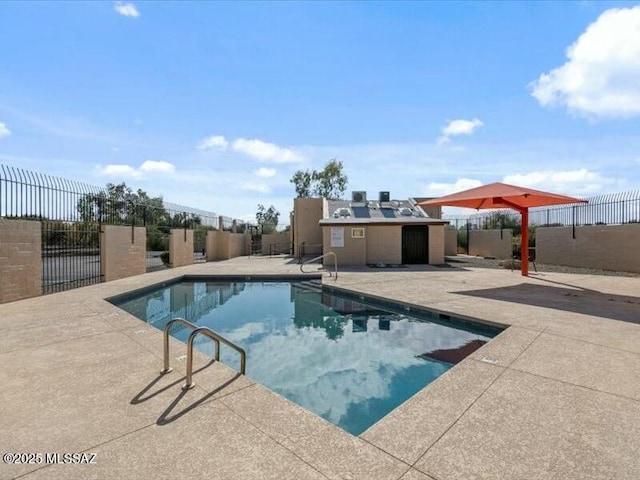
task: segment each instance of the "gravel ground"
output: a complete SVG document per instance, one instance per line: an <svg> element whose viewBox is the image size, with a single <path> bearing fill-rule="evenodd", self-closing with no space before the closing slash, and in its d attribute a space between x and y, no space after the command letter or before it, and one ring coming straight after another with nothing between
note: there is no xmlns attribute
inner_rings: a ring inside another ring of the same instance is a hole
<svg viewBox="0 0 640 480"><path fill-rule="evenodd" d="M605 275L610 276L633 277L640 277L640 273L611 271L607 270L562 266L536 263L537 270L541 272L573 273L578 274ZM501 264L505 260L490 259L481 257L462 255L446 256L444 262L453 267L465 267L490 268L497 269L504 268ZM530 262L530 272L535 272L533 266Z"/></svg>

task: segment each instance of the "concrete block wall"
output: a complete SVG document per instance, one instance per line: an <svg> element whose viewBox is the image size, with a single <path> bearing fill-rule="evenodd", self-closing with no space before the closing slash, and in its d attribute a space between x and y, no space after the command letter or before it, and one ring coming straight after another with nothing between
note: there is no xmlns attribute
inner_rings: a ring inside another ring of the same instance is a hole
<svg viewBox="0 0 640 480"><path fill-rule="evenodd" d="M261 239L262 243L262 252L265 256L270 254L270 245L274 244L274 253L279 253L283 251L289 251L290 244L291 240L291 236L290 232L280 232L282 233L270 234L263 234Z"/></svg>
<svg viewBox="0 0 640 480"><path fill-rule="evenodd" d="M8 302L41 295L42 285L41 223L37 221L18 220L4 219L0 218L0 303Z"/></svg>
<svg viewBox="0 0 640 480"><path fill-rule="evenodd" d="M145 273L146 269L146 227L135 227L104 225L100 234L100 256L102 281L109 281Z"/></svg>
<svg viewBox="0 0 640 480"><path fill-rule="evenodd" d="M402 225L372 225L364 226L355 225L323 226L323 253L334 252L337 257L339 265L353 266L379 263L394 264L402 264ZM429 225L428 260L429 264L444 264L444 225ZM331 232L332 228L343 228L344 247L331 247ZM365 228L365 238L353 238L352 233L352 228ZM323 261L325 265L333 265L333 257L326 257Z"/></svg>
<svg viewBox="0 0 640 480"><path fill-rule="evenodd" d="M251 236L246 234L231 233L229 237L229 258L233 258L241 256L248 255L250 251L250 246Z"/></svg>
<svg viewBox="0 0 640 480"><path fill-rule="evenodd" d="M176 267L194 264L193 239L193 230L187 229L185 235L185 229L172 229L170 232L169 245L170 263L170 267Z"/></svg>
<svg viewBox="0 0 640 480"><path fill-rule="evenodd" d="M206 253L207 261L225 260L239 256L248 255L250 251L251 236L247 234L239 234L226 231L208 231L206 241Z"/></svg>
<svg viewBox="0 0 640 480"><path fill-rule="evenodd" d="M381 262L387 264L402 264L402 226L377 226L373 225L366 228L366 263L371 264L376 264Z"/></svg>
<svg viewBox="0 0 640 480"><path fill-rule="evenodd" d="M429 264L435 265L444 264L445 262L444 256L445 248L445 230L444 225L431 225L427 228L429 229L428 240L428 256Z"/></svg>
<svg viewBox="0 0 640 480"><path fill-rule="evenodd" d="M207 262L212 261L220 260L218 252L219 241L219 237L223 234L228 232L224 232L217 230L219 231L208 231L206 237L205 247L206 251L206 258Z"/></svg>
<svg viewBox="0 0 640 480"><path fill-rule="evenodd" d="M502 229L502 235L500 229L494 229L492 230L470 230L468 240L469 250L469 254L484 257L493 257L497 259L508 259L512 258L512 231L508 229Z"/></svg>
<svg viewBox="0 0 640 480"><path fill-rule="evenodd" d="M575 228L575 240L573 236L573 227L537 227L536 232L536 261L540 263L609 270L613 271L640 272L640 224L625 224L623 225L593 226L583 226Z"/></svg>
<svg viewBox="0 0 640 480"><path fill-rule="evenodd" d="M319 222L324 216L327 209L327 203L326 199L320 198L294 198L293 230L294 255L298 257L300 246L303 242L309 245L316 245L323 244L323 229L319 226Z"/></svg>
<svg viewBox="0 0 640 480"><path fill-rule="evenodd" d="M323 254L330 252L335 252L339 266L346 266L365 265L367 261L367 250L366 246L368 233L365 227L365 238L352 238L352 228L362 228L358 225L341 225L332 227L328 226L322 228L323 236ZM331 247L331 228L343 228L344 247ZM323 259L323 265L334 266L334 258L330 256Z"/></svg>
<svg viewBox="0 0 640 480"><path fill-rule="evenodd" d="M453 229L445 229L445 255L450 256L457 255L457 230Z"/></svg>

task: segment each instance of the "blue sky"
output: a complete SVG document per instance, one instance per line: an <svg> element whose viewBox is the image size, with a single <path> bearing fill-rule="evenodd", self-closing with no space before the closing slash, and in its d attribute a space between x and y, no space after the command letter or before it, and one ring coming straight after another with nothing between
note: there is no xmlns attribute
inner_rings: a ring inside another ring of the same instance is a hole
<svg viewBox="0 0 640 480"><path fill-rule="evenodd" d="M640 5L632 2L477 2L473 3L401 2L312 3L126 2L0 2L0 163L99 185L122 181L170 201L241 218L252 219L258 203L276 206L285 218L295 193L289 179L296 169L321 168L331 157L343 161L351 190L391 191L392 197L435 196L499 180L580 196L639 189L640 177Z"/></svg>

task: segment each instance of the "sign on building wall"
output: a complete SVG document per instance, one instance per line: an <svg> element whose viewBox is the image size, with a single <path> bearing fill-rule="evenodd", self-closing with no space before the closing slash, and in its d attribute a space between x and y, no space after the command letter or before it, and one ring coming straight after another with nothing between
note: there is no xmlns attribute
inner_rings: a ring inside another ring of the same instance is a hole
<svg viewBox="0 0 640 480"><path fill-rule="evenodd" d="M331 247L344 247L344 227L331 227Z"/></svg>
<svg viewBox="0 0 640 480"><path fill-rule="evenodd" d="M357 227L359 228L352 228L351 230L351 234L352 238L365 238L365 229L361 227Z"/></svg>

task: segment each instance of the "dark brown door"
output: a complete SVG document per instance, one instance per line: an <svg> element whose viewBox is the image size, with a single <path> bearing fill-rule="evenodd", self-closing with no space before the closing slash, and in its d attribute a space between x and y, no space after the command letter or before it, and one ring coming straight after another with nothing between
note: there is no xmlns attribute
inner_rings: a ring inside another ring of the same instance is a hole
<svg viewBox="0 0 640 480"><path fill-rule="evenodd" d="M428 226L402 226L402 264L428 264Z"/></svg>

